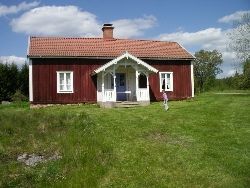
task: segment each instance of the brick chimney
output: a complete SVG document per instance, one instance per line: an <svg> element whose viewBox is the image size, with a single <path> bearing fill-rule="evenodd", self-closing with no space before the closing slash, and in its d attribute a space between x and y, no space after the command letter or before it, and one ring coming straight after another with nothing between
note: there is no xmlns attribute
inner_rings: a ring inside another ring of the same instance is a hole
<svg viewBox="0 0 250 188"><path fill-rule="evenodd" d="M103 39L113 39L113 28L114 30L113 24L104 24L102 29L103 33Z"/></svg>

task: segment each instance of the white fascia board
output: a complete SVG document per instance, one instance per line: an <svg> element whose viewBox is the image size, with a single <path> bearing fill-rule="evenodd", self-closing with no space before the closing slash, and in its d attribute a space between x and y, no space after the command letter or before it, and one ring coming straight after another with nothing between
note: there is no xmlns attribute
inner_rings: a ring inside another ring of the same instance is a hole
<svg viewBox="0 0 250 188"><path fill-rule="evenodd" d="M132 55L128 53L128 57L132 59L137 62L137 63L142 65L147 68L151 71L156 73L159 71L145 62L134 56L132 56Z"/></svg>
<svg viewBox="0 0 250 188"><path fill-rule="evenodd" d="M96 74L106 69L112 65L117 63L119 61L125 57L125 54L122 55L114 59L103 65L94 71Z"/></svg>

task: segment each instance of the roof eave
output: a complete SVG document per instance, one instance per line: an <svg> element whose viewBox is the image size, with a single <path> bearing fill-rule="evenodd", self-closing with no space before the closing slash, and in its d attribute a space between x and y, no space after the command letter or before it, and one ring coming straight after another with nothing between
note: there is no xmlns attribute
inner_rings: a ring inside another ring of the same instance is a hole
<svg viewBox="0 0 250 188"><path fill-rule="evenodd" d="M37 56L27 55L28 58L74 58L91 59L112 59L117 57L115 56ZM159 60L193 60L196 58L194 57L186 57L182 58L174 57L176 58L172 57L137 57L141 59Z"/></svg>

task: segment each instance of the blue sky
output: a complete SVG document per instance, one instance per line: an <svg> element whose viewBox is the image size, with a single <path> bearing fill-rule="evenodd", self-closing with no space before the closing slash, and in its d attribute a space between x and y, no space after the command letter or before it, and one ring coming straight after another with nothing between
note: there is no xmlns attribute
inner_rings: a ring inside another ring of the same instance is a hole
<svg viewBox="0 0 250 188"><path fill-rule="evenodd" d="M224 62L222 68L224 72L219 76L230 76L234 71L234 64L237 60L232 52L227 47L228 40L227 33L232 26L233 22L237 20L243 12L250 11L250 0L211 0L207 1L195 0L130 0L123 1L113 0L73 0L69 1L63 0L42 0L38 1L6 0L0 0L0 59L10 62L14 60L20 65L24 62L26 55L28 36L70 36L97 37L101 36L101 28L103 23L113 23L115 28L115 37L120 38L129 38L177 41L192 53L202 49L210 50L217 49L223 54Z"/></svg>

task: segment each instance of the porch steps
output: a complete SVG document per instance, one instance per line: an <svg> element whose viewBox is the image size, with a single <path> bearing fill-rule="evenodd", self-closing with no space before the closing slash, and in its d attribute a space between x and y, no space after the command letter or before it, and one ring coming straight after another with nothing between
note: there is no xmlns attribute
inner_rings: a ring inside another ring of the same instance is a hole
<svg viewBox="0 0 250 188"><path fill-rule="evenodd" d="M137 102L127 101L117 101L115 105L116 108L132 108L140 106L141 105Z"/></svg>

